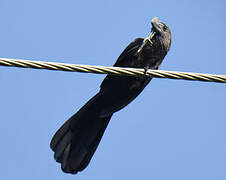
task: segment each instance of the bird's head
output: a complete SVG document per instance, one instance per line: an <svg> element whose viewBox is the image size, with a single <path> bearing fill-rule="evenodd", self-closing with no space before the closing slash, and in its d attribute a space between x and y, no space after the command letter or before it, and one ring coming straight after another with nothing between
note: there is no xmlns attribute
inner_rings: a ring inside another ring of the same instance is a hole
<svg viewBox="0 0 226 180"><path fill-rule="evenodd" d="M162 22L159 22L158 18L156 17L154 17L151 21L152 27L151 32L149 36L152 37L154 38L152 39L159 39L164 47L164 49L168 52L170 48L171 42L171 34L170 30L168 26Z"/></svg>

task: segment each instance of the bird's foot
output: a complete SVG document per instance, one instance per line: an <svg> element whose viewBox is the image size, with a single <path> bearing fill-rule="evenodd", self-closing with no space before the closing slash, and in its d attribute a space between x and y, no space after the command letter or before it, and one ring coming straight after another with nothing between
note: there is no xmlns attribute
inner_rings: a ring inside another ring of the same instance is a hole
<svg viewBox="0 0 226 180"><path fill-rule="evenodd" d="M147 74L147 72L149 68L149 66L145 66L147 67L144 67L144 78Z"/></svg>

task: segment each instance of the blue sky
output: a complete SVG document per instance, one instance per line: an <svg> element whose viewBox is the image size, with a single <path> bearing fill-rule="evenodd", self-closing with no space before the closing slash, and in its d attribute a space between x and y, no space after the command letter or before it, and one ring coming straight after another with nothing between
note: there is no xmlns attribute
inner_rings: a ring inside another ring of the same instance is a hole
<svg viewBox="0 0 226 180"><path fill-rule="evenodd" d="M57 180L68 179L138 179L173 180L226 179L226 113L225 109L226 91L226 84L163 79L153 79L138 98L122 110L114 115L96 152L88 168L76 175L64 174L61 170L59 164L54 161L52 152L49 147L49 143L53 135L63 122L79 109L89 98L97 92L104 75L15 68L9 67L0 67L0 77L1 97L0 106L1 112L0 116L1 120L0 133L1 148L0 179L52 179ZM226 20L225 1L221 0L209 1L158 1L144 0L136 1L126 0L122 1L116 0L106 1L102 0L90 1L24 0L0 0L0 33L1 37L0 50L0 57L61 62L80 64L105 65L112 66L123 50L134 38L147 36L150 30L150 19L156 16L171 28L172 36L172 46L161 67L162 70L170 70L209 73L226 74L226 35Z"/></svg>

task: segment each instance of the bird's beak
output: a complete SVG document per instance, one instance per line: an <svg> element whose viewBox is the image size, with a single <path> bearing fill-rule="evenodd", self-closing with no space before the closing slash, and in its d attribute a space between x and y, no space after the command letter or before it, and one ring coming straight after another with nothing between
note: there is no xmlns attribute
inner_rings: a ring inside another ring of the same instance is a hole
<svg viewBox="0 0 226 180"><path fill-rule="evenodd" d="M152 27L151 31L148 37L147 38L151 43L151 39L154 37L155 33L160 31L161 29L159 26L159 22L157 17L154 17L151 21Z"/></svg>
<svg viewBox="0 0 226 180"><path fill-rule="evenodd" d="M152 40L152 39L156 33L153 28L156 28L153 26L157 26L153 24L156 24L158 22L158 18L156 17L155 17L151 20L152 28L152 29L149 35L147 35L149 36L145 38L141 46L138 50L137 53L139 54L142 50L144 46L145 46L148 41L149 41L151 45L153 44L151 40Z"/></svg>
<svg viewBox="0 0 226 180"><path fill-rule="evenodd" d="M155 17L151 20L152 28L152 32L161 33L162 30L161 29L160 23L157 17Z"/></svg>
<svg viewBox="0 0 226 180"><path fill-rule="evenodd" d="M148 37L145 38L141 46L138 50L137 53L139 54L142 50L144 46L145 46L148 41L149 41L151 45L153 44L152 41L152 39L156 33L158 33L161 29L159 26L159 22L157 17L155 17L151 20L152 28L150 34L149 33Z"/></svg>

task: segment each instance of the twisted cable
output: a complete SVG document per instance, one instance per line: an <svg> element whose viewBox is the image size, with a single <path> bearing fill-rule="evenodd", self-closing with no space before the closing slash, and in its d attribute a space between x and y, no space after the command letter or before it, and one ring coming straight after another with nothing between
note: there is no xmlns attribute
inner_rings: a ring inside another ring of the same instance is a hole
<svg viewBox="0 0 226 180"><path fill-rule="evenodd" d="M24 60L14 59L4 58L0 58L0 66L9 66L25 68L45 69L50 70L70 71L83 72L90 73L105 74L123 76L144 76L144 70L145 69L139 68L130 68L110 67L104 66L82 65L74 64L62 63L50 62L38 61ZM148 70L146 74L145 75L147 76L151 76L157 78L181 79L185 80L204 81L213 82L226 83L226 75L206 74L202 73L180 72L174 71L152 70Z"/></svg>

